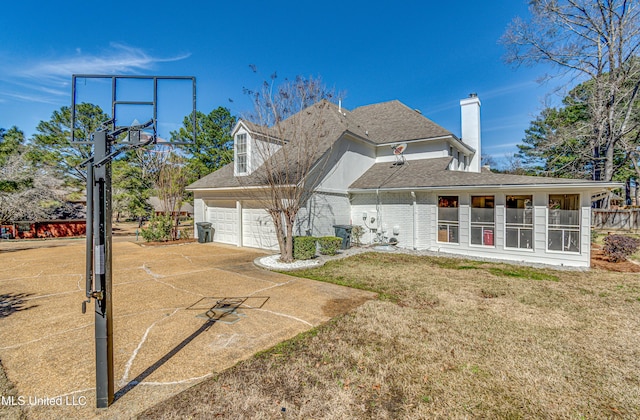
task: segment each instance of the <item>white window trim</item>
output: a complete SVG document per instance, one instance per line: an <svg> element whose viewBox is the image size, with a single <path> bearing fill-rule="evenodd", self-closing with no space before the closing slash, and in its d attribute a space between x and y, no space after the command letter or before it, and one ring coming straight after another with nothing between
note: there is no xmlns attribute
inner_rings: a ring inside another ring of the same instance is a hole
<svg viewBox="0 0 640 420"><path fill-rule="evenodd" d="M496 228L497 224L496 215L496 204L495 195L490 195L494 198L493 217L493 245L484 245L484 236L485 226L480 226L482 229L482 244L472 244L472 227L479 227L477 226L473 226L474 223L484 223L482 222L472 222L472 213L474 208L472 204L473 202L473 197L489 197L489 195L483 196L479 195L472 195L468 197L470 198L469 205L469 247L485 248L496 248Z"/></svg>
<svg viewBox="0 0 640 420"><path fill-rule="evenodd" d="M460 245L460 197L458 194L458 206L456 207L458 214L458 222L450 221L445 221L441 222L439 215L439 210L441 207L436 203L436 243L445 244ZM457 226L458 230L458 242L444 241L439 241L438 236L439 231L439 227L442 223L442 225L447 225L447 237L449 237L450 226ZM440 196L437 196L438 201ZM447 208L452 208L450 207L444 207Z"/></svg>
<svg viewBox="0 0 640 420"><path fill-rule="evenodd" d="M581 204L582 196L581 194L574 194L578 196L578 203L579 203L577 211L578 211L578 224L576 229L553 229L556 230L563 230L563 239L564 237L564 231L569 230L573 231L577 230L578 234L578 251L559 250L555 250L549 249L549 215L550 217L549 199L550 195L556 195L554 194L546 194L545 229L545 242L546 244L545 249L547 253L559 254L582 255L583 251L583 247L581 242L582 238L582 208ZM564 246L564 239L563 241L563 248Z"/></svg>
<svg viewBox="0 0 640 420"><path fill-rule="evenodd" d="M247 176L250 172L250 138L247 132L238 132L234 137L234 176ZM245 160L245 171L238 171L238 136L244 136L245 140L245 154L244 152Z"/></svg>
<svg viewBox="0 0 640 420"><path fill-rule="evenodd" d="M506 198L505 194L504 201L504 218L503 222L504 234L504 249L509 250L528 252L535 252L535 208L533 205L531 209L532 215L532 221L531 225L532 235L532 248L512 247L507 246L507 228L509 227L507 221L507 213ZM532 199L533 204L533 195L529 194L521 194L524 195L529 195Z"/></svg>

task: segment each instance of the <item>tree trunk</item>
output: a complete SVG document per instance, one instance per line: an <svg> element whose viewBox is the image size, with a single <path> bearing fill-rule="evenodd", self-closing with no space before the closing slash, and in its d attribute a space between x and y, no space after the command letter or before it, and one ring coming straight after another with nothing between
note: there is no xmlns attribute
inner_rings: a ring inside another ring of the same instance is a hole
<svg viewBox="0 0 640 420"><path fill-rule="evenodd" d="M285 253L281 255L281 260L285 262L293 262L294 258L293 257L293 223L288 216L286 219L286 234Z"/></svg>
<svg viewBox="0 0 640 420"><path fill-rule="evenodd" d="M614 172L614 155L616 142L611 138L612 134L609 132L609 138L606 139L606 145L604 167L604 173L600 180L608 182L612 180Z"/></svg>
<svg viewBox="0 0 640 420"><path fill-rule="evenodd" d="M282 219L280 211L268 211L273 221L280 252L280 258L283 262L286 251L286 243L287 239L282 232L284 232L282 224Z"/></svg>

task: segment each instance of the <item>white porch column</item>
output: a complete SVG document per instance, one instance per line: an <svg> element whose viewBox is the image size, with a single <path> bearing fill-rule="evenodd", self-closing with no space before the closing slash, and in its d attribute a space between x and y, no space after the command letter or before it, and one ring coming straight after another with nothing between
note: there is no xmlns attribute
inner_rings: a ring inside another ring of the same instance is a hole
<svg viewBox="0 0 640 420"><path fill-rule="evenodd" d="M242 205L242 201L238 200L236 201L237 221L238 219L237 228L237 246L242 248L243 244L243 230Z"/></svg>

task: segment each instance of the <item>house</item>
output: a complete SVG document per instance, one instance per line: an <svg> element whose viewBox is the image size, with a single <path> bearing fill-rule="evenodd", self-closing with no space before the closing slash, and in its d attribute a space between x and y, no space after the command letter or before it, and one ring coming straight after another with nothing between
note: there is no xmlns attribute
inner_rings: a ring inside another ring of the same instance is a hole
<svg viewBox="0 0 640 420"><path fill-rule="evenodd" d="M318 121L318 113L323 112L323 138L318 159L327 164L315 166L313 177L318 180L314 192L298 215L295 235L334 235L334 225L350 224L363 226L365 232L362 243L370 243L391 241L404 248L535 263L583 267L590 266L590 211L592 195L621 186L617 183L499 174L481 168L480 100L475 94L461 101L461 138L396 100L360 107L350 111L334 104L318 103L293 116ZM271 218L255 198L255 192L265 187L251 177L272 159L259 156L254 151L277 135L277 131L240 120L233 130L235 161L187 187L194 193L194 222L208 221L213 225L215 242L268 249L278 249ZM284 139L284 145L269 146L273 157L296 144L296 139ZM290 162L282 171L294 171L295 162ZM305 129L318 129L316 124L308 123ZM297 178L300 185L307 181Z"/></svg>
<svg viewBox="0 0 640 420"><path fill-rule="evenodd" d="M166 209L167 204L158 197L153 195L146 200L148 204L152 207L155 215L165 215L170 212ZM183 202L180 207L179 214L180 217L190 217L193 215L194 209L192 205L187 202ZM171 216L175 216L176 211L171 211Z"/></svg>

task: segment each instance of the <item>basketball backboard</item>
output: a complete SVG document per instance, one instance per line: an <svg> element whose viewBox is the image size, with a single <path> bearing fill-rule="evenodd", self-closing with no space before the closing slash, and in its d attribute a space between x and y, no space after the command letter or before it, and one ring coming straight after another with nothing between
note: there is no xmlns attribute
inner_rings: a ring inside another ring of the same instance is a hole
<svg viewBox="0 0 640 420"><path fill-rule="evenodd" d="M72 126L71 141L78 143L92 143L91 136L95 128L85 129L82 123L83 113L99 111L94 107L100 107L103 123L102 129L114 135L114 141L118 143L148 143L177 145L191 143L190 139L171 135L183 128L185 119L196 120L196 88L195 77L187 76L151 76L78 74L72 76ZM196 138L193 132L190 138ZM194 129L196 125L190 124Z"/></svg>

